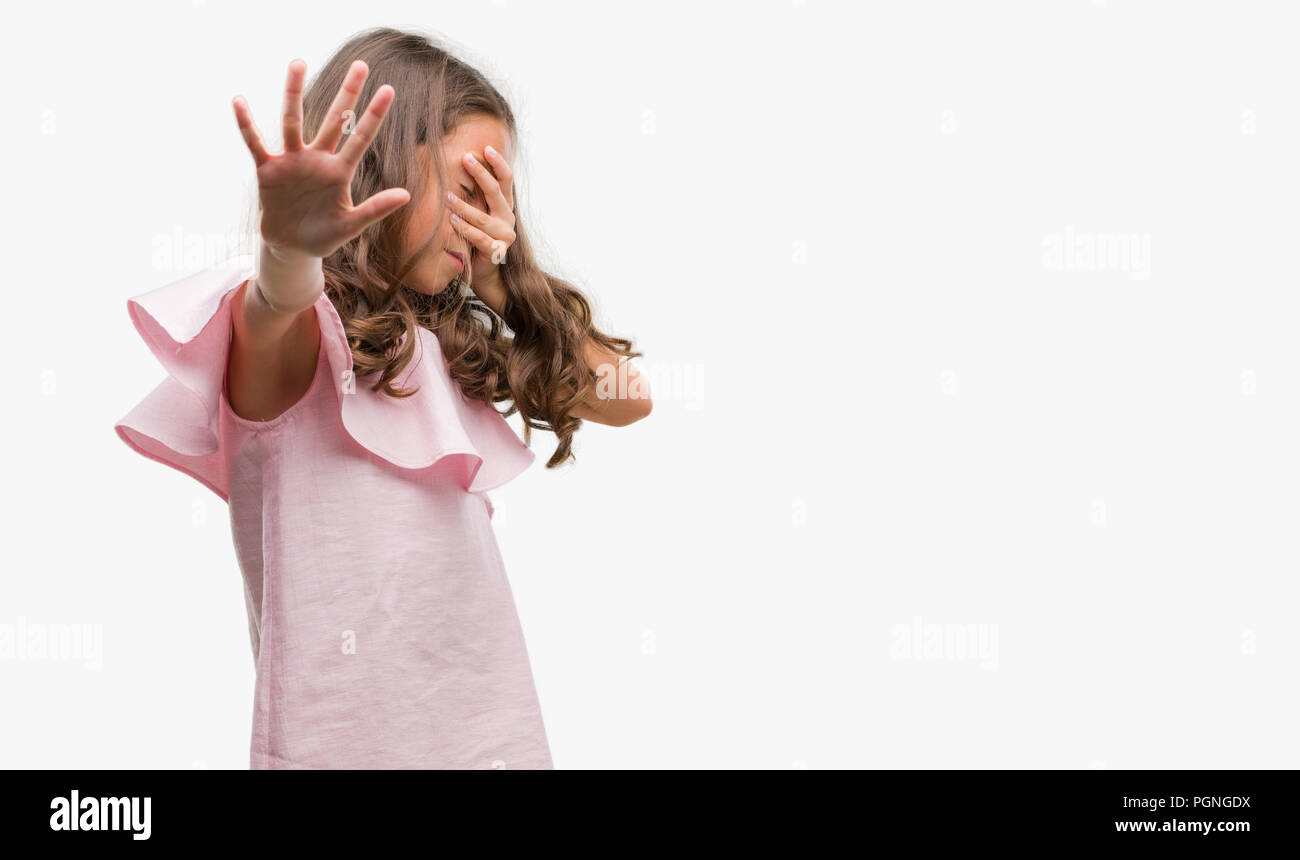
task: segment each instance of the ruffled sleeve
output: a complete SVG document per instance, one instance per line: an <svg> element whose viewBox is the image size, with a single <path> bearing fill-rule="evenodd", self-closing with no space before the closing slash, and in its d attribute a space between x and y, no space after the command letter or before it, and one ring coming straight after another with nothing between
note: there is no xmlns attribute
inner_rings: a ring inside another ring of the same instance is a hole
<svg viewBox="0 0 1300 860"><path fill-rule="evenodd" d="M136 452L192 476L228 502L230 472L222 438L221 401L231 337L233 295L255 272L255 256L243 255L226 263L127 300L131 323L168 374L158 386L114 426L119 437ZM451 457L459 483L469 492L484 493L513 479L536 459L495 407L466 398L450 376L435 334L422 328L416 355L395 381L399 387L419 386L412 397L396 398L369 389L366 377L356 378L342 320L326 293L316 303L324 355L329 364L331 395L338 406L339 430L371 454L404 469L423 470Z"/></svg>
<svg viewBox="0 0 1300 860"><path fill-rule="evenodd" d="M234 293L255 273L251 254L230 260L230 264L212 268L127 300L128 315L140 336L168 374L161 383L114 426L119 438L140 454L170 466L197 479L224 500L228 500L228 470L219 439L219 408L232 329L230 304Z"/></svg>

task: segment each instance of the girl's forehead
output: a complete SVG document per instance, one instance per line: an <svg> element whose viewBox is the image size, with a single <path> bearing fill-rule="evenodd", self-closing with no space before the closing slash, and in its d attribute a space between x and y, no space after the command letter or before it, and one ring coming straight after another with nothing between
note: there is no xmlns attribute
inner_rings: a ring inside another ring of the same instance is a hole
<svg viewBox="0 0 1300 860"><path fill-rule="evenodd" d="M513 160L513 149L506 125L496 118L479 115L473 115L462 120L444 140L442 145L444 159L452 163L459 163L466 152L473 153L478 160L485 161L485 148L490 145L509 161Z"/></svg>

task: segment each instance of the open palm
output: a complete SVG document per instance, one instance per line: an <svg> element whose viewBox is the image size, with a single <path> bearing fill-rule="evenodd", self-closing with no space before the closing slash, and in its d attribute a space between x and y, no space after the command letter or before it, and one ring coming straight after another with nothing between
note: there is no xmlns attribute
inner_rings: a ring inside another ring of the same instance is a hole
<svg viewBox="0 0 1300 860"><path fill-rule="evenodd" d="M302 94L307 64L298 59L290 63L283 108L283 152L269 154L254 124L246 100L237 96L233 102L237 123L255 162L262 215L260 229L264 244L278 251L324 258L372 224L381 220L411 199L408 190L394 187L376 193L358 206L353 205L350 188L353 175L396 95L387 83L378 89L341 149L335 153L369 71L360 59L352 64L315 138L307 145L302 140Z"/></svg>

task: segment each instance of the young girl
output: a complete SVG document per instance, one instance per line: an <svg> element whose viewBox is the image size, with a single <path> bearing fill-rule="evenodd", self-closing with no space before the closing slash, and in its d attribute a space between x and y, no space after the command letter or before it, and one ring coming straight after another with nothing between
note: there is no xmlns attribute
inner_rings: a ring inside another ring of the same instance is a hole
<svg viewBox="0 0 1300 860"><path fill-rule="evenodd" d="M585 420L622 427L649 414L652 401L633 364L633 343L595 330L588 301L571 285L538 269L516 209L511 166L517 147L516 119L500 93L478 72L419 34L377 28L346 42L303 94L305 63L290 63L283 110L283 152L268 152L241 97L234 100L235 117L256 165L260 214L259 251L128 300L131 320L169 376L115 427L132 449L193 476L228 502L235 548L244 581L256 673L251 749L252 768L553 768L525 643L493 531L488 491L507 482L532 464L531 429L551 430L560 440L548 468L570 460L573 435ZM518 410L525 424L523 442L503 420Z"/></svg>

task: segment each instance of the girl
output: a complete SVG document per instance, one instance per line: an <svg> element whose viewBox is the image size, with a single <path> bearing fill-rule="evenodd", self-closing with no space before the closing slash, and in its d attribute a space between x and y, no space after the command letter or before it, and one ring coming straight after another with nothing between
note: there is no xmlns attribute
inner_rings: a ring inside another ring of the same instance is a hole
<svg viewBox="0 0 1300 860"><path fill-rule="evenodd" d="M127 301L133 324L169 374L115 429L135 451L187 473L227 500L245 591L256 672L251 768L553 768L525 643L491 524L490 491L532 464L531 429L551 430L560 440L548 468L571 459L572 438L584 419L621 427L650 414L651 400L632 363L633 344L594 329L589 303L573 286L538 269L517 211L511 164L518 146L515 119L503 97L482 75L425 37L386 28L363 32L344 45L303 93L305 63L290 63L283 108L283 152L268 152L242 98L233 100L236 119L257 169L260 217L259 251ZM518 410L525 425L522 443L504 419Z"/></svg>

